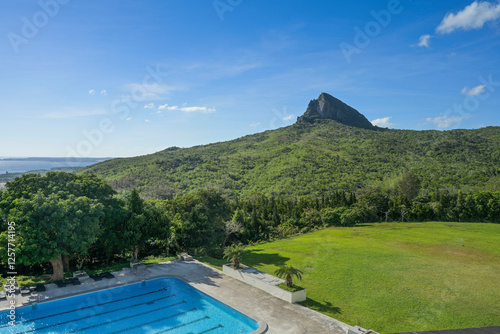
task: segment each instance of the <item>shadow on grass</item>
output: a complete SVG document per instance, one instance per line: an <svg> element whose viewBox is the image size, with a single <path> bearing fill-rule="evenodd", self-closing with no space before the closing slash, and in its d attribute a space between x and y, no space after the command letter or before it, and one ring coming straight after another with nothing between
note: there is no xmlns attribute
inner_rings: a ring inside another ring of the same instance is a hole
<svg viewBox="0 0 500 334"><path fill-rule="evenodd" d="M277 253L269 254L270 253L265 253L261 250L248 250L243 254L242 258L242 262L246 265L254 267L254 266L271 265L280 266L285 264L291 259L288 257L284 257Z"/></svg>
<svg viewBox="0 0 500 334"><path fill-rule="evenodd" d="M217 269L222 270L222 267L223 265L228 263L228 261L223 259L219 259L207 256L196 256L195 259L206 264Z"/></svg>
<svg viewBox="0 0 500 334"><path fill-rule="evenodd" d="M265 265L273 265L280 266L285 264L290 258L282 256L276 253L272 254L264 253L260 250L248 250L243 253L241 263L250 267ZM194 258L198 259L197 260L215 268L222 270L222 266L231 262L231 261L225 259L221 259L205 256L198 256Z"/></svg>
<svg viewBox="0 0 500 334"><path fill-rule="evenodd" d="M342 314L342 311L340 307L332 305L330 302L324 302L322 303L309 298L305 301L300 303L301 305L317 311L324 314L331 315L329 316L336 314Z"/></svg>

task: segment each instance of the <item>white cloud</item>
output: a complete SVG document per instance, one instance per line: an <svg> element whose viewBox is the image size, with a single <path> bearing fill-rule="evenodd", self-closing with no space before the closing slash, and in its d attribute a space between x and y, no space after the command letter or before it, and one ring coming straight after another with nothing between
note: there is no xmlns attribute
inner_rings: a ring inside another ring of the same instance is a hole
<svg viewBox="0 0 500 334"><path fill-rule="evenodd" d="M94 95L95 94L95 90L92 89L88 91L89 96L90 95Z"/></svg>
<svg viewBox="0 0 500 334"><path fill-rule="evenodd" d="M447 129L456 124L459 123L467 117L461 116L453 116L443 115L445 116L440 116L433 118L426 118L426 121L432 123L438 128L443 129Z"/></svg>
<svg viewBox="0 0 500 334"><path fill-rule="evenodd" d="M391 123L390 120L393 117L386 117L384 118L376 119L370 122L375 126L384 127L391 127L395 125L396 124Z"/></svg>
<svg viewBox="0 0 500 334"><path fill-rule="evenodd" d="M419 42L418 45L420 47L425 47L429 48L429 42L431 38L431 36L427 34L428 35L424 35L420 36Z"/></svg>
<svg viewBox="0 0 500 334"><path fill-rule="evenodd" d="M125 120L128 121L129 121L133 118L131 117L129 117Z"/></svg>
<svg viewBox="0 0 500 334"><path fill-rule="evenodd" d="M170 111L174 110L178 110L180 108L177 106L170 106L167 104L163 105L160 105L158 108L158 112L160 113L164 110Z"/></svg>
<svg viewBox="0 0 500 334"><path fill-rule="evenodd" d="M147 104L143 107L146 109L153 109L155 108L155 104L154 103L151 103Z"/></svg>
<svg viewBox="0 0 500 334"><path fill-rule="evenodd" d="M469 89L468 87L464 87L461 92L464 95L470 96L474 96L479 95L485 91L485 85L480 85Z"/></svg>
<svg viewBox="0 0 500 334"><path fill-rule="evenodd" d="M211 113L216 112L216 108L198 107L199 106L188 107L170 106L167 104L163 105L158 106L158 112L160 113L164 110L171 111L176 110L181 111L187 113L200 112L204 114L208 114Z"/></svg>
<svg viewBox="0 0 500 334"><path fill-rule="evenodd" d="M255 122L257 123L252 123L248 126L255 128L261 125L261 123L259 122Z"/></svg>
<svg viewBox="0 0 500 334"><path fill-rule="evenodd" d="M217 112L215 108L199 107L184 107L179 110L190 113L191 112L201 112L205 114Z"/></svg>
<svg viewBox="0 0 500 334"><path fill-rule="evenodd" d="M294 119L294 115L288 115L290 116L283 117L284 122L285 121L289 121Z"/></svg>
<svg viewBox="0 0 500 334"><path fill-rule="evenodd" d="M100 94L103 95L107 95L107 90L101 90Z"/></svg>
<svg viewBox="0 0 500 334"><path fill-rule="evenodd" d="M147 123L148 123L152 122L148 119L145 119L146 124Z"/></svg>
<svg viewBox="0 0 500 334"><path fill-rule="evenodd" d="M482 28L485 23L489 21L493 21L500 18L500 3L495 4L485 1L478 2L477 0L460 11L456 14L448 13L437 28L435 32L442 34L447 34L459 29L469 30Z"/></svg>

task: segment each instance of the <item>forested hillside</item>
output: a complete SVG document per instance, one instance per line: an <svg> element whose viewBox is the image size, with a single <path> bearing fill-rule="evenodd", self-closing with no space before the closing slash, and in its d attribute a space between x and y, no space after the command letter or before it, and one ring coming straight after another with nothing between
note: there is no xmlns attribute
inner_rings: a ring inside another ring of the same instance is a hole
<svg viewBox="0 0 500 334"><path fill-rule="evenodd" d="M245 196L255 192L266 194L294 196L309 195L315 197L338 190L355 191L376 184L390 182L404 171L410 171L419 178L422 193L446 190L451 192L477 190L500 190L500 127L489 127L475 130L421 131L382 129L374 130L351 127L332 120L320 119L311 123L299 122L291 126L244 137L231 141L182 149L173 147L154 154L132 158L110 160L87 168L82 173L95 173L108 181L118 191L129 191L137 187L143 198L156 199L166 199L192 192L200 188L217 188Z"/></svg>

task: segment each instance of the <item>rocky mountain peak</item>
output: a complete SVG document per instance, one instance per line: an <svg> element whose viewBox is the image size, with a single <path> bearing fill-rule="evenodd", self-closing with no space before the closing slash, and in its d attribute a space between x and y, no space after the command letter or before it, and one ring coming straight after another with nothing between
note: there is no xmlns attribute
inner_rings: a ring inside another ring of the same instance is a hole
<svg viewBox="0 0 500 334"><path fill-rule="evenodd" d="M304 115L298 117L297 122L313 122L317 119L330 119L346 125L362 128L371 129L375 128L366 118L366 117L353 108L336 98L326 93L321 93L317 100L311 100Z"/></svg>

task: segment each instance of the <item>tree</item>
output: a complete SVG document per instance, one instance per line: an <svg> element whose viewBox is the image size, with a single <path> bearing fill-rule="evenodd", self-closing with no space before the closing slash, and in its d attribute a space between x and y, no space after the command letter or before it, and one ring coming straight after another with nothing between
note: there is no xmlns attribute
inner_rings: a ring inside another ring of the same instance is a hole
<svg viewBox="0 0 500 334"><path fill-rule="evenodd" d="M172 211L175 240L179 250L184 251L194 252L195 255L199 252L205 253L213 251L219 251L225 236L225 226L224 222L230 219L231 211L229 205L229 201L219 192L213 189L205 190L202 189L192 194L188 194L177 198L171 202L173 207Z"/></svg>
<svg viewBox="0 0 500 334"><path fill-rule="evenodd" d="M396 181L395 185L396 187L396 192L401 195L409 201L411 201L416 198L419 193L420 189L420 181L416 175L409 171L404 171L401 175Z"/></svg>
<svg viewBox="0 0 500 334"><path fill-rule="evenodd" d="M224 259L231 260L232 262L232 267L236 269L240 267L240 264L243 252L244 252L245 248L242 243L237 244L239 245L232 244L234 245L225 248L224 251Z"/></svg>
<svg viewBox="0 0 500 334"><path fill-rule="evenodd" d="M231 235L241 234L244 231L243 224L237 221L232 220L224 223L225 225L225 230L224 228L225 237L222 246L225 246L227 242Z"/></svg>
<svg viewBox="0 0 500 334"><path fill-rule="evenodd" d="M133 189L130 198L128 199L127 206L130 211L134 214L139 215L143 213L144 206L144 202L140 197L138 191L135 189Z"/></svg>
<svg viewBox="0 0 500 334"><path fill-rule="evenodd" d="M275 271L275 275L281 278L284 278L286 282L286 285L290 287L291 286L293 285L293 276L297 276L297 279L301 280L303 272L300 270L290 265L284 265Z"/></svg>
<svg viewBox="0 0 500 334"><path fill-rule="evenodd" d="M162 201L146 201L143 210L148 226L148 233L149 237L147 243L149 248L148 251L148 255L152 255L155 251L161 254L166 251L168 257L169 256L170 248L173 241L171 221L166 208L166 202Z"/></svg>
<svg viewBox="0 0 500 334"><path fill-rule="evenodd" d="M130 197L127 202L127 208L129 211L129 215L123 233L125 244L125 249L130 249L132 252L134 260L138 260L139 251L141 247L143 247L149 238L148 227L148 223L144 214L144 201L140 198L136 188L132 192Z"/></svg>
<svg viewBox="0 0 500 334"><path fill-rule="evenodd" d="M341 224L341 214L344 210L344 208L340 209L338 208L333 210L331 209L327 209L322 212L322 216L321 216L323 224L330 226L340 226Z"/></svg>
<svg viewBox="0 0 500 334"><path fill-rule="evenodd" d="M101 223L112 211L107 210L114 207L113 199L114 191L109 185L92 174L80 175L62 172L48 172L45 177L38 174L28 174L7 183L0 202L0 209L9 219L17 224L19 251L21 255L19 259L20 263L29 265L41 262L50 261L53 267L53 280L63 279L63 257L69 258L78 253L86 254L90 246L95 242L98 235L102 232Z"/></svg>
<svg viewBox="0 0 500 334"><path fill-rule="evenodd" d="M17 258L20 263L29 265L47 261L51 263L53 270L51 281L64 279L62 255L71 256L78 253L85 254L100 232L99 223L104 214L103 205L94 200L84 197L76 197L72 194L66 199L61 199L57 194L52 194L47 197L40 193L29 199L24 198L15 200L14 207L11 211L11 220L15 222L17 227L16 231L18 239L18 254Z"/></svg>

